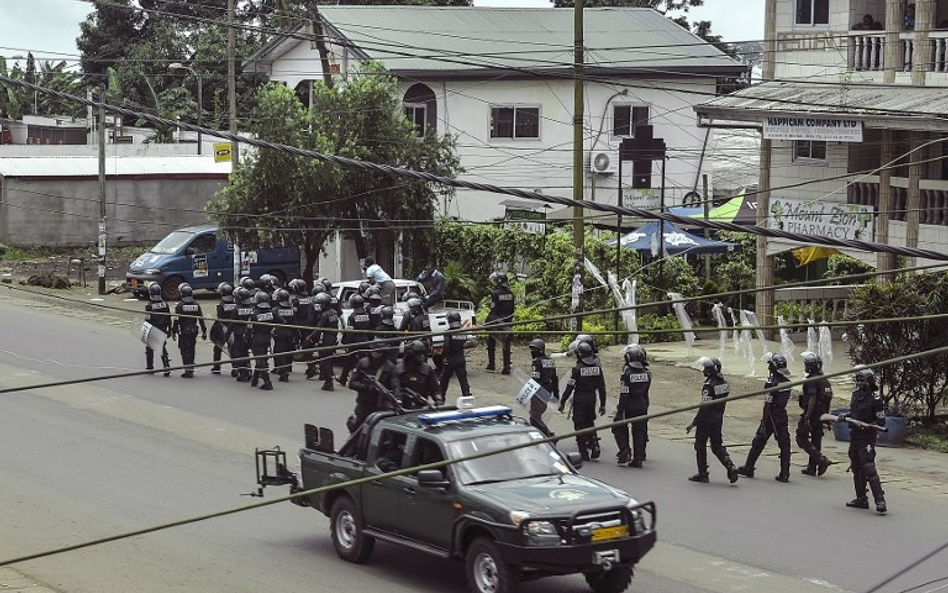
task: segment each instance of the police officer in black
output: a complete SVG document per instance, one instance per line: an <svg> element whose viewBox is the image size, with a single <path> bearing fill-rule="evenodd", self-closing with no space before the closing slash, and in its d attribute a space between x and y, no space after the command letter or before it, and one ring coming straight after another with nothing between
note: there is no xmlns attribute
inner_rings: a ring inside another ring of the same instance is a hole
<svg viewBox="0 0 948 593"><path fill-rule="evenodd" d="M352 416L347 423L350 432L355 432L370 414L380 410L393 409L395 405L391 398L398 400L401 398L399 379L395 371L395 365L388 359L387 344L375 342L368 356L363 356L356 365L349 383L349 387L357 392L356 405ZM386 390L387 394L381 391L378 386Z"/></svg>
<svg viewBox="0 0 948 593"><path fill-rule="evenodd" d="M342 337L342 343L347 347L347 353L339 381L343 386L347 383L350 372L363 354L372 338L369 312L366 310L364 298L358 294L353 294L349 299L349 305L352 311L346 320L346 331Z"/></svg>
<svg viewBox="0 0 948 593"><path fill-rule="evenodd" d="M409 343L405 348L403 359L397 364L395 372L398 378L401 391L401 404L404 409L425 407L427 401L440 406L444 401L436 372L426 361L428 348L422 340L416 340Z"/></svg>
<svg viewBox="0 0 948 593"><path fill-rule="evenodd" d="M509 324L512 322L515 310L515 302L513 293L510 288L507 275L502 273L492 273L491 278L495 285L490 297L491 301L490 310L486 319L485 325L492 326L487 340L488 360L487 370L495 370L495 352L498 339L503 340L503 363L502 374L509 374L511 363L511 347L512 337Z"/></svg>
<svg viewBox="0 0 948 593"><path fill-rule="evenodd" d="M408 308L408 312L403 317L398 331L412 335L412 340L421 340L430 349L430 321L427 313L424 308L422 300L417 297L413 297L407 300Z"/></svg>
<svg viewBox="0 0 948 593"><path fill-rule="evenodd" d="M390 306L386 305L379 308L379 324L374 328L374 338L377 340L391 340L396 337L397 330L394 319L394 309ZM383 347L386 357L394 364L397 360L398 349L395 342L387 342Z"/></svg>
<svg viewBox="0 0 948 593"><path fill-rule="evenodd" d="M329 391L334 391L333 358L335 354L335 347L338 343L339 319L337 310L333 307L330 295L325 292L321 292L315 296L313 301L314 307L319 307L319 313L313 330L308 337L307 342L319 346L320 350L317 354L319 373L319 379L324 382L320 390ZM310 367L306 374L307 378L311 378L317 374L312 362Z"/></svg>
<svg viewBox="0 0 948 593"><path fill-rule="evenodd" d="M644 348L636 343L623 348L623 355L626 365L620 378L620 392L614 422L640 417L648 414L649 400L649 393L652 377L648 369L647 354ZM641 468L646 457L646 447L648 439L647 421L642 420L634 423L615 426L613 430L618 450L616 463L635 468ZM629 442L631 428L632 448Z"/></svg>
<svg viewBox="0 0 948 593"><path fill-rule="evenodd" d="M875 373L870 369L860 369L854 376L856 388L853 393L848 414L842 414L837 417L838 422L850 420L850 441L848 454L850 461L856 497L852 500L846 503L846 507L868 509L867 484L872 493L877 512L883 514L887 512L887 505L875 463L876 426L885 427L885 418L884 403L876 391Z"/></svg>
<svg viewBox="0 0 948 593"><path fill-rule="evenodd" d="M384 306L382 297L379 288L375 286L370 286L366 291L364 297L370 318L370 327L375 328L381 324L381 311Z"/></svg>
<svg viewBox="0 0 948 593"><path fill-rule="evenodd" d="M181 298L175 309L175 317L172 327L172 333L176 335L183 362L186 368L181 376L185 378L194 378L194 373L193 365L195 361L195 352L199 325L203 340L207 340L207 331L201 307L194 299L192 286L182 283L178 288Z"/></svg>
<svg viewBox="0 0 948 593"><path fill-rule="evenodd" d="M698 473L688 478L691 482L709 483L707 451L709 441L712 452L726 469L728 478L732 484L738 481L739 475L723 443L722 426L726 403L700 407L692 421L686 429L687 433L696 427L695 440L696 458ZM705 377L701 393L701 404L728 397L730 393L729 385L721 373L721 362L717 358L701 357L697 362Z"/></svg>
<svg viewBox="0 0 948 593"><path fill-rule="evenodd" d="M789 433L787 405L792 391L787 387L765 393L762 419L753 440L744 465L738 468L738 473L743 476L753 478L755 473L755 464L771 436L777 441L780 452L780 473L774 478L780 483L789 483L791 446ZM769 376L763 388L768 389L790 382L786 357L781 354L768 354Z"/></svg>
<svg viewBox="0 0 948 593"><path fill-rule="evenodd" d="M162 297L162 290L160 284L153 283L148 286L149 300L145 307L146 315L145 320L155 328L163 332L169 337L173 335L170 331L171 323L170 307ZM146 359L146 370L154 370L154 350L146 345L145 351ZM163 343L161 357L162 364L165 369L170 368L170 357L167 351L166 343ZM170 376L170 372L166 371L163 376Z"/></svg>
<svg viewBox="0 0 948 593"><path fill-rule="evenodd" d="M235 290L236 300L238 304L235 317L235 322L232 326L233 340L230 355L231 359L243 359L249 356L251 343L252 332L249 323L254 315L253 298L253 292L243 284ZM250 360L239 360L231 364L236 369L236 381L241 382L250 382Z"/></svg>
<svg viewBox="0 0 948 593"><path fill-rule="evenodd" d="M590 344L583 341L576 348L577 363L572 369L568 383L559 406L559 412L563 411L567 402L573 399L572 409L574 428L577 431L595 426L597 395L599 402L599 416L605 415L606 407L606 385L599 357L595 355ZM577 444L583 460L598 459L601 453L598 434L586 434L577 436Z"/></svg>
<svg viewBox="0 0 948 593"><path fill-rule="evenodd" d="M272 330L273 340L274 370L280 382L288 382L293 360L293 354L295 350L298 333L294 327L296 311L293 306L290 293L287 289L279 288L273 294L273 300L277 302L274 309L277 325Z"/></svg>
<svg viewBox="0 0 948 593"><path fill-rule="evenodd" d="M472 346L473 342L469 342L465 337L457 333L448 333L444 335L443 350L443 363L440 380L440 391L446 397L448 385L452 375L456 375L463 396L470 396L471 392L466 369L466 359L465 350ZM461 329L461 315L456 311L449 311L445 317L448 322L449 330L455 331Z"/></svg>
<svg viewBox="0 0 948 593"><path fill-rule="evenodd" d="M236 317L237 307L233 294L235 289L227 282L223 282L218 285L217 291L220 295L220 300L217 305L216 318L210 329L210 336L213 343L213 360L214 364L211 369L212 374L220 374L222 354L231 338L232 325L231 321Z"/></svg>
<svg viewBox="0 0 948 593"><path fill-rule="evenodd" d="M251 350L254 356L254 369L250 385L255 388L260 383L260 390L273 390L269 372L269 361L267 355L271 352L274 324L280 323L272 307L270 295L263 290L259 290L255 295L254 312L252 316L251 333Z"/></svg>
<svg viewBox="0 0 948 593"><path fill-rule="evenodd" d="M529 344L532 360L530 376L547 392L552 400L559 401L559 387L555 361L545 353L545 342L539 338L535 338ZM555 436L543 420L542 416L548 408L548 402L535 394L530 400L530 424L539 430L547 437Z"/></svg>
<svg viewBox="0 0 948 593"><path fill-rule="evenodd" d="M795 434L797 444L808 456L808 463L801 473L812 476L823 476L832 462L821 451L822 438L824 433L821 415L829 413L833 392L830 383L823 375L821 358L812 351L804 351L801 356L804 362L805 378L812 381L803 384L799 404L803 410Z"/></svg>

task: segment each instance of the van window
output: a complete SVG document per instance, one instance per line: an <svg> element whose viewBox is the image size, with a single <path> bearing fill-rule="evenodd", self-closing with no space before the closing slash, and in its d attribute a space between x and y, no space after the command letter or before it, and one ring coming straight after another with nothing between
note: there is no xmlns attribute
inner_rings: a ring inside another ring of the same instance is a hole
<svg viewBox="0 0 948 593"><path fill-rule="evenodd" d="M175 231L170 234L160 241L151 251L160 254L173 254L178 252L189 242L194 238L194 233Z"/></svg>
<svg viewBox="0 0 948 593"><path fill-rule="evenodd" d="M204 234L195 239L189 247L189 252L195 254L208 253L214 251L216 244L216 236L212 234Z"/></svg>

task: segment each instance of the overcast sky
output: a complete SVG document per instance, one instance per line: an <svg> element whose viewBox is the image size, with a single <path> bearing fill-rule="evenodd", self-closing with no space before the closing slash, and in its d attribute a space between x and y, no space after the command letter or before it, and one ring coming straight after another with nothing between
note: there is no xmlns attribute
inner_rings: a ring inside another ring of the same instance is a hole
<svg viewBox="0 0 948 593"><path fill-rule="evenodd" d="M90 12L91 4L81 0L0 0L0 54L8 59L31 51L40 59L65 59L72 65L78 58L75 40L79 34L79 24ZM764 0L740 0L740 10L735 10L735 0L706 0L707 6L691 11L692 20L712 20L712 32L724 36L725 41L760 40L763 34L763 22ZM477 6L550 7L550 0L474 0Z"/></svg>

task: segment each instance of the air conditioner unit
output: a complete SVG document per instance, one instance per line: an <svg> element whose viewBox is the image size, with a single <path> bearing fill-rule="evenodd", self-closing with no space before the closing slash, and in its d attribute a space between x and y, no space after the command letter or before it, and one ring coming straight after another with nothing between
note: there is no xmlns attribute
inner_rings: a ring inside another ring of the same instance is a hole
<svg viewBox="0 0 948 593"><path fill-rule="evenodd" d="M604 151L592 151L589 153L588 168L591 173L602 174L611 174L615 173L617 169L616 164L616 160L617 156Z"/></svg>

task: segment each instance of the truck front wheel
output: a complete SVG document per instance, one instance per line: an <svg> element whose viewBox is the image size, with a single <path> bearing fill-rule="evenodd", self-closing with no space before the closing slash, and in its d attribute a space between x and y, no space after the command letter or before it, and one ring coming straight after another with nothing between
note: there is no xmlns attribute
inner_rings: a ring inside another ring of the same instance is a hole
<svg viewBox="0 0 948 593"><path fill-rule="evenodd" d="M519 588L520 575L516 568L504 562L495 543L487 537L479 537L470 544L466 556L466 563L467 579L471 593L513 593Z"/></svg>
<svg viewBox="0 0 948 593"><path fill-rule="evenodd" d="M333 544L338 556L345 561L358 564L363 563L370 557L374 549L375 539L364 534L362 523L354 502L346 495L336 500L332 507L330 518L331 522L331 533Z"/></svg>
<svg viewBox="0 0 948 593"><path fill-rule="evenodd" d="M585 573L584 575L588 585L597 593L621 593L627 589L631 583L633 576L633 568L630 566L619 566L607 571Z"/></svg>

